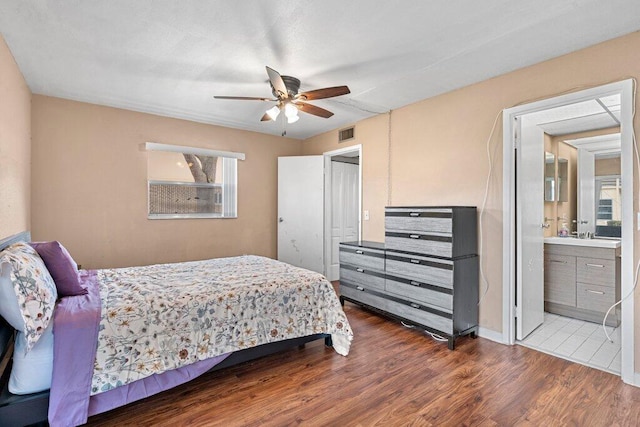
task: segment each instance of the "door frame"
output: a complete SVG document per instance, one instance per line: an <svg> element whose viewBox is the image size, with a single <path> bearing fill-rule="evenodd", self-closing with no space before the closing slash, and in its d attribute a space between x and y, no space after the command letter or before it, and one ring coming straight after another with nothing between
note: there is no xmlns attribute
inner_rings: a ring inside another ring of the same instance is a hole
<svg viewBox="0 0 640 427"><path fill-rule="evenodd" d="M634 178L633 127L635 81L628 79L622 81L526 104L503 110L503 273L502 277L503 289L502 336L503 342L510 345L515 344L515 334L516 244L515 214L516 210L515 132L514 119L518 116L609 95L620 94L621 98L620 126L621 130L621 176L623 181L632 185L623 185L622 232L621 244L623 248L621 264L621 296L626 297L634 288L634 238L636 234L634 230L633 194L635 182ZM635 375L634 336L635 332L634 315L634 299L633 295L621 304L621 378L625 383L640 386L640 375Z"/></svg>
<svg viewBox="0 0 640 427"><path fill-rule="evenodd" d="M331 219L332 205L333 199L331 182L332 170L332 157L336 156L340 156L357 152L359 157L358 172L358 240L362 240L362 190L363 186L362 179L362 166L363 162L362 155L362 144L356 144L323 153L324 159L324 215L324 275L328 275L329 262L331 254L331 235L330 231L331 225L330 223Z"/></svg>

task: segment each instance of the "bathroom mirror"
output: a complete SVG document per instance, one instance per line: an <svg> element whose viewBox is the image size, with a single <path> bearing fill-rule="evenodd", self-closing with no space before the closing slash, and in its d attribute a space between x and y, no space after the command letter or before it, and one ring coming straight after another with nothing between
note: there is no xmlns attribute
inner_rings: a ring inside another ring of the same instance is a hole
<svg viewBox="0 0 640 427"><path fill-rule="evenodd" d="M594 237L613 238L619 238L621 234L622 191L620 145L620 133L613 133L576 139L569 139L564 141L577 148L577 186L575 190L577 194L577 233L591 233Z"/></svg>
<svg viewBox="0 0 640 427"><path fill-rule="evenodd" d="M568 202L568 159L564 158L558 157L558 164L557 193L557 201L562 202Z"/></svg>
<svg viewBox="0 0 640 427"><path fill-rule="evenodd" d="M556 188L555 177L556 173L555 164L555 155L549 152L545 152L544 183L544 198L545 202L551 202L555 201Z"/></svg>

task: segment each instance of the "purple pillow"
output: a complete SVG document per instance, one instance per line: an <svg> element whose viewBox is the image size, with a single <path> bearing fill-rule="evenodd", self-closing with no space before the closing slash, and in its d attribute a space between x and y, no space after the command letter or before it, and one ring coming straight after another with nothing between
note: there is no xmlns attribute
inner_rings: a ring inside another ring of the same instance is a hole
<svg viewBox="0 0 640 427"><path fill-rule="evenodd" d="M41 257L54 280L58 293L60 297L87 294L87 290L80 285L77 267L78 266L64 246L57 241L52 241L48 242L31 242L29 243Z"/></svg>

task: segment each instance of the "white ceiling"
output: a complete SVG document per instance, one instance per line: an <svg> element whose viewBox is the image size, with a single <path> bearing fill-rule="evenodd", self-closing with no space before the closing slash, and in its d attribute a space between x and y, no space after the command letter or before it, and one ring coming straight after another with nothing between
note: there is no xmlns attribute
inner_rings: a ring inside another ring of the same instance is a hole
<svg viewBox="0 0 640 427"><path fill-rule="evenodd" d="M241 1L167 0L78 0L56 1L34 0L0 0L0 29L33 93L135 110L276 135L282 133L282 123L259 122L271 102L214 100L213 95L272 97L264 65L301 79L301 91L346 84L351 88L351 95L312 102L335 113L329 120L301 113L300 121L286 126L288 137L306 138L359 120L640 29L640 1L634 0L482 0L437 1L433 0L374 1L370 0L245 0Z"/></svg>

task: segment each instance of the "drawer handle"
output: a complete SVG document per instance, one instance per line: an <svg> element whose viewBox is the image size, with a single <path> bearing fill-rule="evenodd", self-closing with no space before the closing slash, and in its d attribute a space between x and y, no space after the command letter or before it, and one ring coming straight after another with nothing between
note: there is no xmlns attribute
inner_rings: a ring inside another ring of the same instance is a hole
<svg viewBox="0 0 640 427"><path fill-rule="evenodd" d="M587 292L595 294L604 295L605 293L606 292L593 290L587 289L586 290Z"/></svg>
<svg viewBox="0 0 640 427"><path fill-rule="evenodd" d="M356 270L357 272L364 273L364 269L360 268L356 268Z"/></svg>
<svg viewBox="0 0 640 427"><path fill-rule="evenodd" d="M356 289L360 291L364 291L364 288L360 286L356 286Z"/></svg>
<svg viewBox="0 0 640 427"><path fill-rule="evenodd" d="M586 263L586 266L591 267L600 268L604 268L605 266L601 264L598 264Z"/></svg>
<svg viewBox="0 0 640 427"><path fill-rule="evenodd" d="M410 262L416 264L420 264L420 261L416 259L411 259Z"/></svg>
<svg viewBox="0 0 640 427"><path fill-rule="evenodd" d="M419 217L420 215L420 213L418 212L411 212L409 215L412 217Z"/></svg>
<svg viewBox="0 0 640 427"><path fill-rule="evenodd" d="M361 254L365 253L361 250L356 250L356 252L355 250L356 254Z"/></svg>
<svg viewBox="0 0 640 427"><path fill-rule="evenodd" d="M420 307L421 306L415 303L411 303L411 305L410 303L411 307L416 308L414 309L419 309Z"/></svg>
<svg viewBox="0 0 640 427"><path fill-rule="evenodd" d="M411 281L410 284L417 287L420 287L421 285L420 283L415 281Z"/></svg>
<svg viewBox="0 0 640 427"><path fill-rule="evenodd" d="M550 262L555 263L567 264L567 261L555 260L551 259L553 260L550 260Z"/></svg>
<svg viewBox="0 0 640 427"><path fill-rule="evenodd" d="M420 236L415 234L413 234L409 236L411 239L420 239Z"/></svg>

